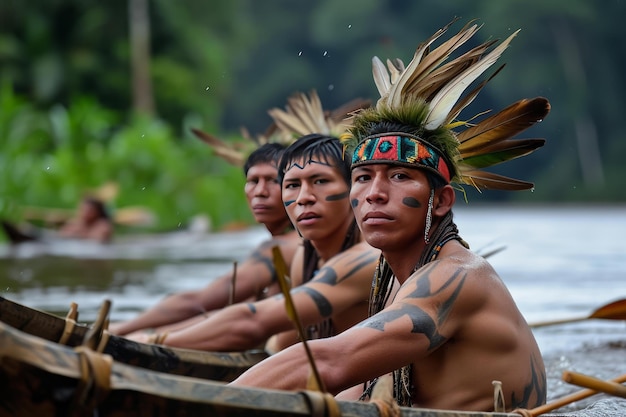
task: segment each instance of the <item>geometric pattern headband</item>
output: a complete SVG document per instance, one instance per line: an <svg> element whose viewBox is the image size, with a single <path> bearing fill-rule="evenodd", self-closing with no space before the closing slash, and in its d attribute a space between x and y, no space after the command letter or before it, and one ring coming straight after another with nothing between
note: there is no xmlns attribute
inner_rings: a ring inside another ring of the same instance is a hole
<svg viewBox="0 0 626 417"><path fill-rule="evenodd" d="M449 183L451 179L450 170L446 161L441 152L431 145L417 137L407 133L401 132L388 133L373 135L366 138L355 148L352 159L352 168L361 165L376 163L381 163L398 165L402 165L412 168L424 168L440 175Z"/></svg>

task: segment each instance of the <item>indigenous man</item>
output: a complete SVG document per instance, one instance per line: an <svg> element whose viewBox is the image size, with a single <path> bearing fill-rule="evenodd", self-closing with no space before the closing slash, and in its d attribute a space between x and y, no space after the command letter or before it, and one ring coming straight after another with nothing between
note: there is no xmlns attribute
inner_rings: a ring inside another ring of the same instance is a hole
<svg viewBox="0 0 626 417"><path fill-rule="evenodd" d="M262 242L236 270L236 283L234 295L235 302L259 298L266 290L270 295L279 291L272 259L272 246L278 246L289 265L296 250L301 244L301 240L288 217L281 199L281 190L277 179L278 175L277 164L286 146L278 143L266 143L250 154L244 165L246 199L256 221L263 224L271 234L271 239ZM129 321L112 324L109 329L113 333L124 335L144 329L158 328L167 325L171 325L168 329L183 327L204 318L206 313L226 306L229 302L233 271L229 271L202 289L177 293L169 296L154 306Z"/></svg>
<svg viewBox="0 0 626 417"><path fill-rule="evenodd" d="M449 113L463 91L452 93L454 85L469 84L489 66L483 63L495 61L511 38L483 57L492 44L484 44L470 51L474 60L464 61L464 55L440 72L431 63L446 59L450 52L475 32L476 26L467 26L454 38L426 55L421 54L445 28L418 49L413 62L406 67L393 64L391 81L384 67L374 63L381 98L376 107L361 112L352 120L353 151L351 199L356 219L367 242L382 251L370 300L370 318L332 338L311 342L310 347L323 383L334 395L354 385L365 400L379 377L392 372L394 381L394 396L400 405L433 408L488 411L494 409L494 380L501 381L506 409L529 408L544 404L546 397L545 370L541 355L532 333L509 292L492 267L481 257L471 252L460 236L452 218L455 195L451 182L469 183L483 189L499 183L501 189L529 189L533 184L475 170L490 164L471 160L470 156L489 158L523 145L529 148L513 157L529 153L543 143L530 140L508 141L509 137L543 119L550 109L546 99L523 100L495 115L457 134L451 130L451 122L461 109ZM251 368L233 384L293 390L306 388L308 370L307 359L299 343ZM353 389L341 393L341 398L358 398ZM447 102L450 106L442 110L437 104ZM491 147L504 141L507 146Z"/></svg>
<svg viewBox="0 0 626 417"><path fill-rule="evenodd" d="M307 328L307 338L331 337L367 317L369 288L380 252L364 242L355 221L349 200L350 158L344 154L340 140L331 136L312 134L301 137L288 147L279 164L283 201L290 219L304 239L304 245L298 249L291 266L291 280L295 288L291 291L293 302L303 326ZM196 325L157 337L156 341L170 346L215 351L243 350L255 347L274 334L292 330L294 326L287 314L283 295L276 296L253 303L241 303L224 308Z"/></svg>

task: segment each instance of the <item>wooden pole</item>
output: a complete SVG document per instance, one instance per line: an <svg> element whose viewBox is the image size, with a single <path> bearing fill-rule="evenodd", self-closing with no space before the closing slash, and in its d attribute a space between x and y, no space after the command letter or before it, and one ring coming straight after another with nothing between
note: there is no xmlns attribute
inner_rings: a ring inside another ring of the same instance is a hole
<svg viewBox="0 0 626 417"><path fill-rule="evenodd" d="M626 398L626 386L622 385L619 383L610 381L606 381L592 376L570 371L564 371L562 377L565 382L587 388L591 389L611 395Z"/></svg>
<svg viewBox="0 0 626 417"><path fill-rule="evenodd" d="M625 320L626 320L626 299L620 299L601 306L593 311L589 316L566 319L562 319L529 324L530 328L534 328L575 322L591 319Z"/></svg>
<svg viewBox="0 0 626 417"><path fill-rule="evenodd" d="M591 389L585 389L580 391L579 391L558 399L550 403L528 410L524 410L523 416L527 417L535 417L544 414L572 403L584 399L593 395L598 394L598 391ZM612 382L617 383L622 383L626 382L626 373L610 381Z"/></svg>

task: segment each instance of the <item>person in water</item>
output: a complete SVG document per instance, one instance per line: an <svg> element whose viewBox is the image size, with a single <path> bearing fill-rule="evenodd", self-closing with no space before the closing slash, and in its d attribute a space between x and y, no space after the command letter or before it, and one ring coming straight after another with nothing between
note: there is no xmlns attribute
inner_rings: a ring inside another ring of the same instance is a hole
<svg viewBox="0 0 626 417"><path fill-rule="evenodd" d="M59 228L58 233L60 237L92 240L104 243L110 242L113 236L114 226L112 219L104 203L100 200L91 196L85 196L81 201L79 205L75 216L69 220Z"/></svg>

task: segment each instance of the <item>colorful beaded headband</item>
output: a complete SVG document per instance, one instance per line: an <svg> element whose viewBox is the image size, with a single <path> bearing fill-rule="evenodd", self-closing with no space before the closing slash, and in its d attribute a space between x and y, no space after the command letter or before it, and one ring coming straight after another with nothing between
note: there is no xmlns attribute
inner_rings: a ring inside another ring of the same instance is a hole
<svg viewBox="0 0 626 417"><path fill-rule="evenodd" d="M379 134L367 137L355 148L352 159L352 168L360 165L376 163L396 164L405 165L411 167L421 167L437 173L443 177L449 183L451 179L450 170L446 161L441 152L428 143L417 137L406 133L395 132L391 133Z"/></svg>

